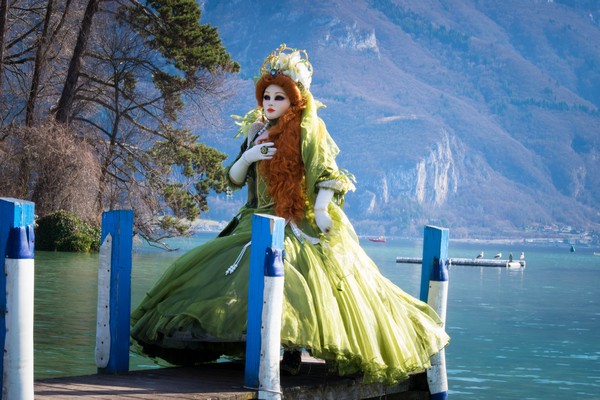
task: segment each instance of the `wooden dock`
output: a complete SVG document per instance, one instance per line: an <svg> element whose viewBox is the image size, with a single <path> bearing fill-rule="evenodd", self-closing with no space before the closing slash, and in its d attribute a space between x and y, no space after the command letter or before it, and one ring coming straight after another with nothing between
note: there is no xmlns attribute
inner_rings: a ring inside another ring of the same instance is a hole
<svg viewBox="0 0 600 400"><path fill-rule="evenodd" d="M526 268L526 260L487 259L479 258L448 258L448 266L468 266L491 267L520 268ZM422 264L422 258L414 257L396 257L396 263L401 263Z"/></svg>
<svg viewBox="0 0 600 400"><path fill-rule="evenodd" d="M187 367L176 367L134 371L122 374L104 374L46 379L35 381L35 400L71 400L75 398L96 399L154 399L235 400L258 399L258 392L243 387L244 379L244 363L218 363ZM334 399L338 400L371 399L404 400L424 400L430 398L425 373L411 376L409 380L393 386L387 386L380 384L363 384L360 376L341 377L327 373L326 365L321 361L304 361L300 372L297 376L281 375L281 386L284 400L303 400Z"/></svg>

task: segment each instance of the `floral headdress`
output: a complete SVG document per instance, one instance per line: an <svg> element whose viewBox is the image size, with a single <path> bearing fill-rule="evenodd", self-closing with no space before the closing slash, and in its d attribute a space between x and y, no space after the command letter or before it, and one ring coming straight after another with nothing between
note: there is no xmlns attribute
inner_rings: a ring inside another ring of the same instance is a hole
<svg viewBox="0 0 600 400"><path fill-rule="evenodd" d="M293 80L301 91L305 90L309 91L312 78L313 69L308 60L308 56L305 50L300 50L289 48L283 43L279 48L272 52L265 60L260 70L260 76L267 74L276 75L280 73L289 77ZM244 116L233 115L231 116L240 128L234 137L235 139L241 135L247 136L252 123L262 118L263 115L261 106L247 112ZM315 101L318 108L325 106L321 103ZM255 83L261 78L255 77ZM308 96L312 98L309 94L304 93L303 96Z"/></svg>
<svg viewBox="0 0 600 400"><path fill-rule="evenodd" d="M282 44L279 48L272 52L265 60L260 70L261 75L267 74L275 75L280 73L289 77L296 83L300 90L304 89L309 90L312 78L313 69L308 60L308 55L305 50L299 50L287 47L286 44Z"/></svg>

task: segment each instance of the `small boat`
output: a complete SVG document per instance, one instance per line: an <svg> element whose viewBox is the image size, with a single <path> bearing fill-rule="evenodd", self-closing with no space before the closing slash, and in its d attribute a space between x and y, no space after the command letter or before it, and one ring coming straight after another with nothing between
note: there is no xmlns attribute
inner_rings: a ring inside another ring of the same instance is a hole
<svg viewBox="0 0 600 400"><path fill-rule="evenodd" d="M594 252L593 255L596 256L600 256L600 252Z"/></svg>
<svg viewBox="0 0 600 400"><path fill-rule="evenodd" d="M576 252L575 251L575 249L574 245L571 245L570 248L569 252L570 251L572 253Z"/></svg>
<svg viewBox="0 0 600 400"><path fill-rule="evenodd" d="M385 243L386 242L386 238L384 236L380 236L378 237L369 237L368 239L373 242L381 242Z"/></svg>

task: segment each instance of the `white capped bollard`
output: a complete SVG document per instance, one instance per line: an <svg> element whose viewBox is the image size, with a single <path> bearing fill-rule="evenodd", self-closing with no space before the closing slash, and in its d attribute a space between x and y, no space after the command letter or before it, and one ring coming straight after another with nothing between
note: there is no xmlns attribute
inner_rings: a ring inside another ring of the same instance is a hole
<svg viewBox="0 0 600 400"><path fill-rule="evenodd" d="M437 313L445 326L447 304L448 284L448 268L447 264L448 256L448 229L430 226L426 226L424 232L420 299L427 302ZM446 400L448 397L448 388L446 367L445 360L445 350L443 349L439 352L431 357L431 368L427 370L427 377L430 394L432 400Z"/></svg>
<svg viewBox="0 0 600 400"><path fill-rule="evenodd" d="M281 399L280 377L281 325L284 285L283 250L267 248L265 259L263 302L261 333L262 350L260 355L259 376L259 399Z"/></svg>
<svg viewBox="0 0 600 400"><path fill-rule="evenodd" d="M445 326L447 305L448 285L448 268L444 260L434 260L434 267L431 276L428 299L428 303L438 314ZM431 400L444 400L448 398L448 390L447 375L445 357L445 350L443 349L439 352L431 357L431 368L427 370L428 385L431 393Z"/></svg>
<svg viewBox="0 0 600 400"><path fill-rule="evenodd" d="M246 358L244 382L245 387L258 390L258 399L282 399L279 374L281 322L283 299L284 276L283 261L283 243L285 222L283 218L268 215L254 214L252 225L252 244L250 258L250 269L248 303L248 319L246 345Z"/></svg>
<svg viewBox="0 0 600 400"><path fill-rule="evenodd" d="M34 398L34 367L33 334L34 308L34 236L33 223L34 207L33 203L12 199L0 199L0 221L2 225L0 229L0 265L4 266L0 281L0 306L2 313L0 325L0 340L3 350L1 367L2 373L2 399L7 400L12 399L29 400Z"/></svg>

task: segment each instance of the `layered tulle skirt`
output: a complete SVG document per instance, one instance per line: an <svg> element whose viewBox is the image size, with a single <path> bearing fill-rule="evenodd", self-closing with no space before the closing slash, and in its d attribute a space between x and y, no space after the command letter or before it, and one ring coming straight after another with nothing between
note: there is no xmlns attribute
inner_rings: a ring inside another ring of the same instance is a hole
<svg viewBox="0 0 600 400"><path fill-rule="evenodd" d="M342 375L363 372L366 381L399 382L413 372L421 371L430 366L430 357L446 346L449 340L436 313L426 304L407 294L383 276L361 247L351 225L340 209L332 211L335 231L316 245L295 234L289 225L285 228L284 295L281 335L282 346L287 349L306 349L313 356L325 360ZM231 231L188 252L173 263L132 313L132 336L148 355L162 358L174 364L186 364L213 360L221 356L243 357L245 352L250 249L252 210L244 208ZM240 266L228 276L225 271L237 261Z"/></svg>

